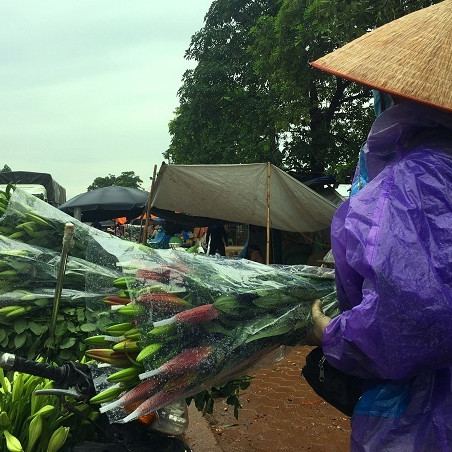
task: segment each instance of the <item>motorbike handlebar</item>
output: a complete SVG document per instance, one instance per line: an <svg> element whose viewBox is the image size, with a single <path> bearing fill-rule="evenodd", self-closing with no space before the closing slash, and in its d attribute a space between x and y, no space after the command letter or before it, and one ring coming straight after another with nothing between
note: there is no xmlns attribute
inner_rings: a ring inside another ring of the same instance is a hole
<svg viewBox="0 0 452 452"><path fill-rule="evenodd" d="M77 392L84 398L90 398L95 394L94 387L89 368L87 365L68 361L61 366L54 366L46 363L33 361L8 353L2 353L0 356L0 367L6 370L12 370L49 379L55 382L56 388L66 389L73 386Z"/></svg>
<svg viewBox="0 0 452 452"><path fill-rule="evenodd" d="M13 370L49 379L59 383L65 376L65 372L63 368L50 365L45 363L28 360L9 353L4 353L0 355L0 367L6 370Z"/></svg>

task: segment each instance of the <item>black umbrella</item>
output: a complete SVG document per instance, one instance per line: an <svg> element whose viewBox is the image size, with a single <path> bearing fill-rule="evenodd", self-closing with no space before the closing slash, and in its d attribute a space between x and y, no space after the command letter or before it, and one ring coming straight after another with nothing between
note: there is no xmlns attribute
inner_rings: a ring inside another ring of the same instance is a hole
<svg viewBox="0 0 452 452"><path fill-rule="evenodd" d="M79 208L82 215L82 221L89 222L107 220L122 217L126 217L130 220L142 214L147 202L149 194L145 191L129 187L115 186L111 186L93 190L76 196L60 206L59 209L73 216L75 209Z"/></svg>

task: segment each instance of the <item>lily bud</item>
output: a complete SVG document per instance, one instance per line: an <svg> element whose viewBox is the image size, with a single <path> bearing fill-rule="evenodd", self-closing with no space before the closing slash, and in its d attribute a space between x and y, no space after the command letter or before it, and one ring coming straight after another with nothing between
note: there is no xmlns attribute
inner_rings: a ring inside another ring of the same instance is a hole
<svg viewBox="0 0 452 452"><path fill-rule="evenodd" d="M52 412L55 408L53 405L45 405L36 412L32 417L42 416L45 417Z"/></svg>
<svg viewBox="0 0 452 452"><path fill-rule="evenodd" d="M7 430L4 430L4 434L6 441L6 446L8 451L11 452L23 452L23 449L21 444L19 440Z"/></svg>
<svg viewBox="0 0 452 452"><path fill-rule="evenodd" d="M31 421L29 425L29 437L26 450L28 452L33 452L34 448L34 447L42 432L43 423L41 415L36 415Z"/></svg>
<svg viewBox="0 0 452 452"><path fill-rule="evenodd" d="M21 398L23 394L24 384L23 377L21 373L15 372L14 375L12 391L12 402L16 402L17 401Z"/></svg>
<svg viewBox="0 0 452 452"><path fill-rule="evenodd" d="M8 414L4 411L0 413L0 426L1 428L5 428L9 426L10 422Z"/></svg>
<svg viewBox="0 0 452 452"><path fill-rule="evenodd" d="M49 441L47 452L57 452L64 444L66 440L69 433L69 427L65 427L61 426L56 430L53 433Z"/></svg>

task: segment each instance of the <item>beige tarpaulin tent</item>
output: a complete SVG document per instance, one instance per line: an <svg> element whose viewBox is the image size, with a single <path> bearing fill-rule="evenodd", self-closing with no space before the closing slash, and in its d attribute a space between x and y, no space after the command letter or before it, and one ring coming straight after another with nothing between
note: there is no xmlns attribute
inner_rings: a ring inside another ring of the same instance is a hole
<svg viewBox="0 0 452 452"><path fill-rule="evenodd" d="M181 223L197 217L249 224L295 232L315 232L329 227L336 207L333 203L327 200L305 185L275 166L265 163L256 164L182 165L162 165L158 173L152 192L150 210L155 214L165 217L165 213L177 212Z"/></svg>

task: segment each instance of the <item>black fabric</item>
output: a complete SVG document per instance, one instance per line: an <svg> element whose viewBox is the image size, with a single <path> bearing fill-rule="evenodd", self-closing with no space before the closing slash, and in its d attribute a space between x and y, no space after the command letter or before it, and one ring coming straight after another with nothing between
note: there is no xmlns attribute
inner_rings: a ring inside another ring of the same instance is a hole
<svg viewBox="0 0 452 452"><path fill-rule="evenodd" d="M325 358L321 347L317 347L310 352L306 357L306 363L303 367L301 373L306 380L316 393L328 403L336 408L348 416L352 416L355 407L362 393L362 387L363 379L346 374L330 365Z"/></svg>
<svg viewBox="0 0 452 452"><path fill-rule="evenodd" d="M218 252L220 255L225 256L225 245L228 239L226 231L223 225L212 225L214 226L209 226L206 235L206 241L209 245L209 254L212 255L216 254Z"/></svg>
<svg viewBox="0 0 452 452"><path fill-rule="evenodd" d="M143 190L130 187L118 186L108 186L89 191L75 196L58 208L68 214L73 215L78 207L81 211L81 218L83 222L103 221L121 217L125 217L129 220L136 218L145 212L149 196L149 193Z"/></svg>
<svg viewBox="0 0 452 452"><path fill-rule="evenodd" d="M46 188L48 200L49 203L55 206L58 206L66 202L66 190L53 179L50 174L44 173L21 171L15 171L1 172L0 170L0 184L6 184L13 183L18 185L23 184L35 184L42 185Z"/></svg>

